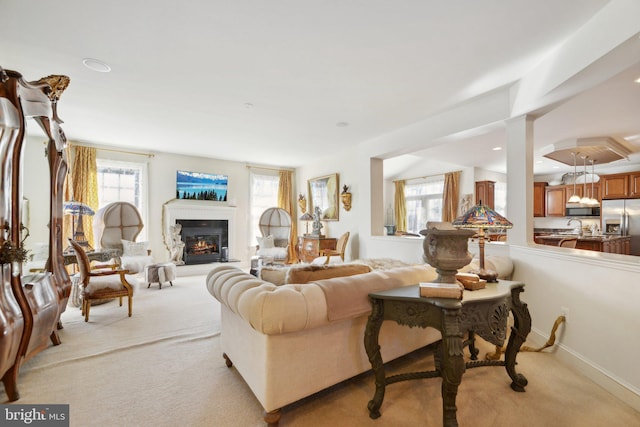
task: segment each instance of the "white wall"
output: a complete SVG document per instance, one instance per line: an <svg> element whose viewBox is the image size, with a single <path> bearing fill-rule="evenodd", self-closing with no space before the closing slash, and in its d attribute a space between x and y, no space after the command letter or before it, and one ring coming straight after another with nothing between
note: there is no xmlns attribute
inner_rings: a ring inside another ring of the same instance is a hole
<svg viewBox="0 0 640 427"><path fill-rule="evenodd" d="M146 195L148 210L145 226L146 237L149 241L153 256L156 261L165 261L169 259L169 253L163 242L162 227L162 210L163 204L175 198L176 186L176 170L183 170L225 174L229 176L228 202L210 202L227 206L231 202L236 205L236 220L235 241L230 243L230 257L248 262L255 248L250 246L249 213L249 170L244 163L223 160L163 153L156 153L151 157L129 154L110 150L106 147L98 147L98 158L147 163L148 171L148 181L150 189ZM49 189L48 165L44 156L44 138L28 137L24 152L25 174L23 194L30 200L30 219L31 237L26 241L27 247L34 242L48 241ZM340 227L330 227L333 233L339 233ZM347 181L339 181L350 184L351 178L346 174ZM294 189L294 195L297 194L298 189ZM343 209L340 216L345 214Z"/></svg>
<svg viewBox="0 0 640 427"><path fill-rule="evenodd" d="M331 155L309 165L298 168L296 172L296 185L298 189L297 194L302 193L309 199L307 180L329 174L338 173L339 177L339 192L344 184L349 185L352 196L352 209L347 212L340 201L339 216L339 221L324 221L323 235L336 238L349 230L350 235L345 254L345 259L351 260L359 257L359 229L357 225L363 215L368 215L368 211L363 211L363 200L365 200L361 184L359 180L357 165L354 159L357 154L355 148L349 148L340 153ZM298 220L298 231L301 236L305 230L305 223ZM296 218L301 217L302 213L298 208Z"/></svg>

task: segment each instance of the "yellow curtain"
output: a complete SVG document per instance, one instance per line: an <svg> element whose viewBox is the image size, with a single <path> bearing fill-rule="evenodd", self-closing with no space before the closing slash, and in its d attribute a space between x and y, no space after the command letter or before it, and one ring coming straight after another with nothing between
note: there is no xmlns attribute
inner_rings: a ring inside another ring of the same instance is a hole
<svg viewBox="0 0 640 427"><path fill-rule="evenodd" d="M278 200L278 207L287 211L290 215L292 220L288 254L288 263L297 263L298 261L295 249L297 242L297 221L294 215L294 204L292 194L293 194L292 175L292 171L284 170L279 170L279 177Z"/></svg>
<svg viewBox="0 0 640 427"><path fill-rule="evenodd" d="M68 147L70 155L68 157L74 156L70 166L70 173L68 173L65 181L64 192L65 200L74 200L86 204L95 211L98 209L98 190L97 173L96 152L95 148L81 146L70 144ZM93 231L93 218L90 216L83 216L83 225L85 236L88 242L92 247L94 246ZM64 225L64 237L72 237L72 225L70 216L65 216Z"/></svg>
<svg viewBox="0 0 640 427"><path fill-rule="evenodd" d="M442 221L447 222L452 222L457 216L459 197L459 185L460 171L445 174L443 196L443 204Z"/></svg>
<svg viewBox="0 0 640 427"><path fill-rule="evenodd" d="M397 231L407 231L407 217L406 210L405 187L406 180L395 181L395 193L394 202L395 222Z"/></svg>

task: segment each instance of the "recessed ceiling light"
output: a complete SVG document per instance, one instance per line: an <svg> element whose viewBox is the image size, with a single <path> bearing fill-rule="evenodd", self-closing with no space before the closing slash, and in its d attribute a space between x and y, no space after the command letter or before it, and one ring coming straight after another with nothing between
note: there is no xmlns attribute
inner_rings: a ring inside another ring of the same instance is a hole
<svg viewBox="0 0 640 427"><path fill-rule="evenodd" d="M337 122L336 125L338 127L345 127L349 126L349 123L347 122Z"/></svg>
<svg viewBox="0 0 640 427"><path fill-rule="evenodd" d="M494 147L491 149L494 151L498 151L502 150L502 147L498 146Z"/></svg>
<svg viewBox="0 0 640 427"><path fill-rule="evenodd" d="M111 71L111 67L107 64L99 60L92 58L85 58L81 61L87 68L93 71L105 73L107 73Z"/></svg>
<svg viewBox="0 0 640 427"><path fill-rule="evenodd" d="M635 80L633 80L637 83L640 83L640 77L638 78Z"/></svg>

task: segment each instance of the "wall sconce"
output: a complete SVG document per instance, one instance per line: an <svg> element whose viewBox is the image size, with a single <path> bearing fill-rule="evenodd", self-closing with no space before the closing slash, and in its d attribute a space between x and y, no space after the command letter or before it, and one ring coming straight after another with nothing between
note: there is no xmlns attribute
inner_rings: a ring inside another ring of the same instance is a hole
<svg viewBox="0 0 640 427"><path fill-rule="evenodd" d="M298 197L298 205L303 215L304 214L305 214L307 210L307 201L305 196L301 193L300 193Z"/></svg>
<svg viewBox="0 0 640 427"><path fill-rule="evenodd" d="M341 194L341 199L345 210L348 211L351 209L351 200L352 194L349 192L350 186L346 185L343 185L343 190Z"/></svg>

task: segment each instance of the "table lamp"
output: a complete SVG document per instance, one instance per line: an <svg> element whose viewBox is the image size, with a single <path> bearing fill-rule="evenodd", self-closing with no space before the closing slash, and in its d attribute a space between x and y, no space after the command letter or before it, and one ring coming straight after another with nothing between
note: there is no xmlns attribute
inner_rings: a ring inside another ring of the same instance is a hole
<svg viewBox="0 0 640 427"><path fill-rule="evenodd" d="M306 212L299 218L301 221L305 221L306 225L306 229L305 236L309 234L308 228L309 224L309 221L313 221L314 219L312 215L308 212Z"/></svg>
<svg viewBox="0 0 640 427"><path fill-rule="evenodd" d="M498 273L492 270L485 269L484 249L485 241L484 243L485 230L489 228L494 228L509 229L514 226L511 222L487 206L480 201L479 204L474 206L466 212L457 218L452 223L453 226L459 228L469 228L478 229L479 247L479 253L480 269L472 272L476 274L481 278L491 282L497 281Z"/></svg>
<svg viewBox="0 0 640 427"><path fill-rule="evenodd" d="M89 251L93 250L86 239L86 237L83 228L83 215L93 216L95 213L92 208L85 204L72 199L63 203L63 214L72 215L72 230L73 240L77 241L78 243ZM71 250L70 245L65 251L67 252Z"/></svg>

